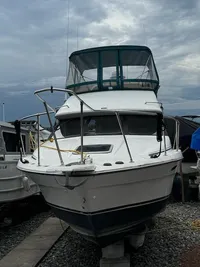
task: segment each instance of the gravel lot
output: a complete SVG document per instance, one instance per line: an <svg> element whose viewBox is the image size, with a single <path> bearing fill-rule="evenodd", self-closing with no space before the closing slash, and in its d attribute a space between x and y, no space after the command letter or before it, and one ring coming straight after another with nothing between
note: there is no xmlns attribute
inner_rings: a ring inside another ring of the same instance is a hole
<svg viewBox="0 0 200 267"><path fill-rule="evenodd" d="M137 251L138 252L131 251L131 267L153 267L151 266L160 267L180 267L178 266L187 267L195 267L200 266L200 229L192 229L191 224L193 220L200 219L200 203L187 203L183 204L179 203L169 204L166 210L157 216L155 226L146 236L145 242L144 246ZM99 266L100 250L97 246L85 240L81 236L69 229L54 246L39 265L39 267L94 267Z"/></svg>
<svg viewBox="0 0 200 267"><path fill-rule="evenodd" d="M50 212L43 212L41 213L36 215L27 220L22 223L15 226L9 226L5 228L0 228L0 259L3 257L11 250L15 247L25 238L32 232L38 228L43 221L47 219L50 216L52 216Z"/></svg>

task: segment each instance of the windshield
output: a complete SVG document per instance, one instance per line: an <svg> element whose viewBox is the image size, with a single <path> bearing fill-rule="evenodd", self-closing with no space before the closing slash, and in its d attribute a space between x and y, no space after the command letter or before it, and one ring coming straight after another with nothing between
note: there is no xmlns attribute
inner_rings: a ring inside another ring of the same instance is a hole
<svg viewBox="0 0 200 267"><path fill-rule="evenodd" d="M120 115L121 120L123 129L125 134L130 135L152 135L156 134L157 126L157 116L147 115ZM117 135L121 134L121 133L117 119L116 115L106 115L102 116L88 116L84 117L84 136L91 135ZM71 118L73 119L60 120L60 126L61 132L64 137L80 136L80 118Z"/></svg>

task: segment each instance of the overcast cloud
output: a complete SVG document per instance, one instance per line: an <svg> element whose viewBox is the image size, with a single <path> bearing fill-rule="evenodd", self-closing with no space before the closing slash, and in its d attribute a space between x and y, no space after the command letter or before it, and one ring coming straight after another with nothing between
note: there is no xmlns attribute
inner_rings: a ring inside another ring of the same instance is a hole
<svg viewBox="0 0 200 267"><path fill-rule="evenodd" d="M166 109L199 109L200 105L200 32L200 0L103 0L99 1L93 0L70 0L69 33L69 48L67 52L68 0L0 0L0 56L1 60L0 75L1 102L14 97L18 103L18 109L16 114L16 107L8 107L10 117L19 114L27 114L28 110L20 111L21 101L33 97L34 89L48 85L65 86L66 69L68 64L67 57L73 50L96 46L124 44L136 44L149 46L152 50L160 78L161 86L159 93L159 98L165 105Z"/></svg>

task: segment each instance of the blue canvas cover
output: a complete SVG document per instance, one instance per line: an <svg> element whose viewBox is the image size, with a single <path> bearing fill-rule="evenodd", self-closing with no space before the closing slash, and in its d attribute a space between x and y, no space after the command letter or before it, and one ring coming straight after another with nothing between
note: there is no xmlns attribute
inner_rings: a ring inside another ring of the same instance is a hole
<svg viewBox="0 0 200 267"><path fill-rule="evenodd" d="M200 150L200 127L192 134L191 145L190 144L191 149L198 150Z"/></svg>

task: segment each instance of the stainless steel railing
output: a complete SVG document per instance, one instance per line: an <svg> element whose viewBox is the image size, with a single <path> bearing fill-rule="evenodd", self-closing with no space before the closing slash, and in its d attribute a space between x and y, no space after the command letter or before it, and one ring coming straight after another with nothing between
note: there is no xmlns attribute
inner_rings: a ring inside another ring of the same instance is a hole
<svg viewBox="0 0 200 267"><path fill-rule="evenodd" d="M38 166L40 166L40 117L44 115L47 115L47 112L40 112L42 113L37 113L30 115L24 117L19 120L22 121L23 121L30 118L36 117L37 119L37 142L38 152L37 150L38 154ZM54 113L54 111L48 111L48 114L50 114ZM23 144L23 141L22 142Z"/></svg>
<svg viewBox="0 0 200 267"><path fill-rule="evenodd" d="M45 107L48 117L50 125L51 125L51 120L49 115L48 114L48 107L53 111L55 110L49 105L47 105L46 101L40 96L37 94L44 92L51 91L49 92L53 93L53 91L68 93L72 94L79 100L80 104L80 119L81 137L81 164L84 164L83 155L83 111L83 107L84 105L92 111L94 112L107 113L111 113L116 115L119 125L120 129L124 139L126 145L130 160L130 162L133 162L132 156L130 151L128 143L125 135L123 131L121 122L120 117L117 111L113 110L100 110L94 109L84 101L73 91L68 89L56 88L43 88L45 89L37 90L34 94L40 99L38 100L42 101ZM53 138L55 138L56 146L58 151L61 164L62 166L63 164L63 162L59 147L57 142L56 141L56 136Z"/></svg>
<svg viewBox="0 0 200 267"><path fill-rule="evenodd" d="M56 148L60 161L61 165L64 165L64 163L55 132L53 126L50 116L51 113L56 113L56 109L53 108L48 104L46 102L39 94L41 93L50 91L52 94L54 91L59 92L69 93L73 95L79 100L80 104L80 117L81 139L81 164L84 164L83 149L83 138L84 134L83 127L83 117L84 109L83 107L85 106L90 110L95 112L115 114L120 128L121 133L123 137L127 150L130 160L130 162L133 162L133 160L126 136L124 133L120 117L119 112L118 110L100 110L94 109L84 101L73 91L68 89L58 88L54 88L50 87L52 88L46 88L35 91L34 93L38 98L44 105L46 112L38 113L24 117L19 121L25 120L32 117L37 117L38 131L37 141L38 151L38 166L40 166L40 141L39 134L40 120L40 116L47 115L55 142ZM174 142L173 149L175 145L176 143L176 150L180 149L179 148L179 123L176 119L176 136ZM166 141L166 137L164 132L163 131L164 145L164 154L167 155ZM129 112L130 114L130 110L126 110Z"/></svg>

